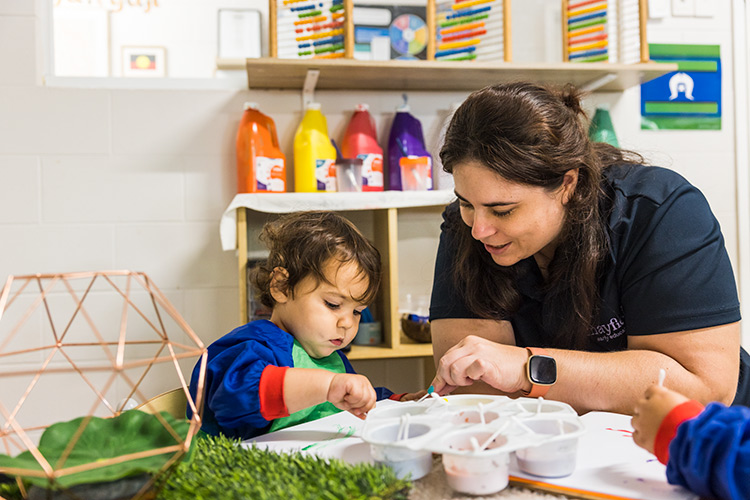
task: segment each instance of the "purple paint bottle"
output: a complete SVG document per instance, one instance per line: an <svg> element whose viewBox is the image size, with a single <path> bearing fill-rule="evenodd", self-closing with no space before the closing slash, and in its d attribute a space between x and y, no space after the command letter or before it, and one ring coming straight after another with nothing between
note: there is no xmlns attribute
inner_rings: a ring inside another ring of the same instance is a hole
<svg viewBox="0 0 750 500"><path fill-rule="evenodd" d="M388 162L387 168L388 190L432 190L432 159L426 148L421 124L418 119L411 114L409 105L405 103L398 108L391 127L387 144L388 150L387 156Z"/></svg>

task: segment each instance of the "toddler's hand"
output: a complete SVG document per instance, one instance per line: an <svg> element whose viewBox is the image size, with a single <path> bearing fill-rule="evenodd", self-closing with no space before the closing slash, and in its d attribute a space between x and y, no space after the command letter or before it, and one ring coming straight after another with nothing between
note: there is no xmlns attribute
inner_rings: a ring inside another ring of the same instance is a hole
<svg viewBox="0 0 750 500"><path fill-rule="evenodd" d="M376 394L369 380L363 375L344 373L346 374L336 374L331 381L328 391L327 400L340 409L348 411L360 418L364 419L366 413L374 407L376 402Z"/></svg>
<svg viewBox="0 0 750 500"><path fill-rule="evenodd" d="M426 395L427 395L427 390L421 390L415 393L407 393L403 395L399 401L409 401L416 400L420 399Z"/></svg>
<svg viewBox="0 0 750 500"><path fill-rule="evenodd" d="M634 429L633 438L636 444L654 454L655 439L660 426L665 416L676 406L688 400L688 398L679 393L658 385L652 385L645 393L643 398L639 400L634 410L631 424Z"/></svg>

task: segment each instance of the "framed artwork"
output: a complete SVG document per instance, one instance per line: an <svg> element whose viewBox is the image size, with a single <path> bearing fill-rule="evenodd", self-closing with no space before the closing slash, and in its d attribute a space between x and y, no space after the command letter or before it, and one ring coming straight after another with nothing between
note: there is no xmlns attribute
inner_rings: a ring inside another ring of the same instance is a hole
<svg viewBox="0 0 750 500"><path fill-rule="evenodd" d="M166 77L166 49L162 47L136 46L122 46L122 77Z"/></svg>

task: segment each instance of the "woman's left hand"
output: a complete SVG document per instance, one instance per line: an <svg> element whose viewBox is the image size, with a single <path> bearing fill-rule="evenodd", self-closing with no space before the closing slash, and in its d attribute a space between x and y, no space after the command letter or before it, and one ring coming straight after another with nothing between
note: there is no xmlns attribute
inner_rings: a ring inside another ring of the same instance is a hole
<svg viewBox="0 0 750 500"><path fill-rule="evenodd" d="M469 335L447 351L439 361L432 385L438 394L443 395L450 393L457 387L471 385L477 381L481 381L506 394L512 394L530 387L525 376L525 364L528 358L527 351L523 348L496 343L480 337Z"/></svg>

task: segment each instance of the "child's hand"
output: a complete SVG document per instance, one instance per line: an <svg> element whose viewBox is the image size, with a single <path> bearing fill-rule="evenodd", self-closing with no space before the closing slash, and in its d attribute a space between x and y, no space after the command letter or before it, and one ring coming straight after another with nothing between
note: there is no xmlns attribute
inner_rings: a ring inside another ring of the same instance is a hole
<svg viewBox="0 0 750 500"><path fill-rule="evenodd" d="M644 398L639 400L634 410L631 424L634 429L633 438L636 444L654 454L654 448L656 436L660 426L665 416L676 406L688 400L689 399L681 394L658 385L652 385L645 393Z"/></svg>
<svg viewBox="0 0 750 500"><path fill-rule="evenodd" d="M426 395L427 395L427 390L421 390L415 393L407 393L403 395L402 396L399 401L409 401L416 400L420 399Z"/></svg>
<svg viewBox="0 0 750 500"><path fill-rule="evenodd" d="M369 380L363 375L343 373L345 374L336 374L331 381L328 389L327 400L340 409L348 411L360 418L364 419L366 413L374 407L376 402L376 394Z"/></svg>

